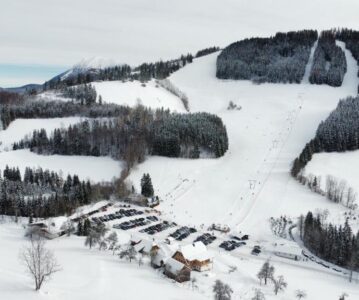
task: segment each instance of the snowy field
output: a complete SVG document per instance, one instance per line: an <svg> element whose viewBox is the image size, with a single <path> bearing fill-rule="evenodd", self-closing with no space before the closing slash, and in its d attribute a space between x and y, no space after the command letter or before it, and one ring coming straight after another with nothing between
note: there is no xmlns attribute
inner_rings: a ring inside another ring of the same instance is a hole
<svg viewBox="0 0 359 300"><path fill-rule="evenodd" d="M0 153L0 170L4 170L7 164L10 167L18 167L23 175L26 167L32 167L34 168L39 167L60 173L64 177L70 174L77 174L82 181L88 179L94 182L111 181L116 177L119 177L122 169L121 163L108 157L75 156L55 155L51 155L49 156L36 154L27 149L13 151L3 152Z"/></svg>
<svg viewBox="0 0 359 300"><path fill-rule="evenodd" d="M122 168L121 163L108 157L73 156L55 155L46 156L37 154L29 151L29 149L13 151L12 148L13 143L19 141L26 136L31 136L33 131L44 128L49 136L55 128L66 128L71 125L75 124L86 119L79 117L69 117L67 118L37 119L18 119L12 122L6 130L0 130L0 170L4 169L7 164L10 167L18 167L23 174L26 167L39 167L60 173L64 176L76 174L83 180L89 179L94 182L111 181L115 178L120 176Z"/></svg>
<svg viewBox="0 0 359 300"><path fill-rule="evenodd" d="M155 109L160 108L170 109L172 111L181 112L185 112L184 106L179 98L161 87L156 87L156 83L152 80L143 86L139 81L129 81L125 82L117 81L96 82L92 83L96 90L97 94L102 96L103 101L109 103L114 103L120 105L126 105L133 107L139 104Z"/></svg>
<svg viewBox="0 0 359 300"><path fill-rule="evenodd" d="M343 180L347 182L347 185L355 189L356 192L359 192L359 171L356 166L359 159L359 151L346 151L348 152L336 153L318 153L314 154L312 159L305 168L304 173L307 175L311 174L318 177L319 175L321 178L321 186L323 190L325 187L325 178L329 175L336 177L339 181Z"/></svg>
<svg viewBox="0 0 359 300"><path fill-rule="evenodd" d="M30 299L69 300L76 299L80 300L99 299L155 299L171 299L175 300L188 299L198 300L205 299L202 295L185 288L178 287L168 280L164 280L161 276L148 267L139 268L138 264L122 262L111 254L95 250L91 251L84 247L84 239L78 237L62 238L48 242L48 247L54 250L56 257L63 270L54 275L54 280L50 282L39 292L34 292L32 283L18 260L18 254L21 248L26 244L26 240L23 236L25 231L20 225L10 224L0 224L0 241L6 241L6 247L0 247L0 257L5 258L1 260L0 283L0 293L1 299L11 300Z"/></svg>
<svg viewBox="0 0 359 300"><path fill-rule="evenodd" d="M12 149L13 143L18 142L26 136L32 136L33 131L36 130L45 129L48 135L49 136L55 129L60 128L66 128L72 125L80 122L86 119L85 118L75 117L70 117L66 118L62 118L40 119L17 119L9 124L6 130L0 130L0 140L1 144L0 147L0 151L8 151Z"/></svg>

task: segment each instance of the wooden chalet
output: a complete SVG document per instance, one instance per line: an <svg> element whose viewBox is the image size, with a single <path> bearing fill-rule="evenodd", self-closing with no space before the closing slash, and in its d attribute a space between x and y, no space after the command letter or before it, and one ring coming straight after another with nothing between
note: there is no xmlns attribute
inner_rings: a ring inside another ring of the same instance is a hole
<svg viewBox="0 0 359 300"><path fill-rule="evenodd" d="M199 271L199 272L206 271L211 269L213 264L213 260L206 247L201 241L180 247L180 249L176 251L172 258L186 265L192 270Z"/></svg>
<svg viewBox="0 0 359 300"><path fill-rule="evenodd" d="M175 259L171 258L169 258L166 263L164 269L164 274L168 277L180 283L188 281L191 279L191 270L189 267Z"/></svg>

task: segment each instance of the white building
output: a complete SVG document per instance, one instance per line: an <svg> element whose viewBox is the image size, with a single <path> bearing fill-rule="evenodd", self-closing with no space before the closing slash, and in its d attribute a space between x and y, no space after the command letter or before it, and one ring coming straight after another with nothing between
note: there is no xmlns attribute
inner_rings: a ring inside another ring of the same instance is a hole
<svg viewBox="0 0 359 300"><path fill-rule="evenodd" d="M274 249L273 253L277 256L298 261L303 259L301 247L300 249L298 246L292 245L277 245Z"/></svg>

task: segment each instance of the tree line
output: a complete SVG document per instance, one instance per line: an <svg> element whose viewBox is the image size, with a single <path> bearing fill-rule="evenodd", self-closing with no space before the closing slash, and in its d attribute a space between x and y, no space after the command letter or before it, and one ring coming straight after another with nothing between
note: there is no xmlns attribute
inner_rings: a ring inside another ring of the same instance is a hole
<svg viewBox="0 0 359 300"><path fill-rule="evenodd" d="M298 181L304 185L305 185L312 191L325 197L332 202L341 204L346 207L353 210L358 207L357 200L357 194L353 188L347 185L347 182L344 180L339 180L333 176L329 175L325 176L325 181L322 188L322 180L321 176L315 176L311 174L306 175L301 174L297 176Z"/></svg>
<svg viewBox="0 0 359 300"><path fill-rule="evenodd" d="M82 205L89 204L93 198L95 190L89 181L81 181L77 175L68 175L65 180L58 174L49 170L26 168L23 177L22 177L18 168L9 168L7 165L3 172L3 176L0 175L0 215L24 216L25 217L44 218L68 214L72 213L75 208Z"/></svg>
<svg viewBox="0 0 359 300"><path fill-rule="evenodd" d="M152 63L142 63L140 66L132 67L126 64L102 69L93 69L77 72L73 75L71 74L65 78L57 77L54 78L44 84L44 90L57 89L61 89L65 87L89 83L98 80L104 81L125 80L132 80L147 81L153 79L163 79L168 77L169 75L183 67L187 64L193 61L193 54L187 54L185 55L181 55L179 58L165 61L159 61Z"/></svg>
<svg viewBox="0 0 359 300"><path fill-rule="evenodd" d="M309 250L322 259L342 267L348 268L351 270L359 270L359 232L355 234L346 220L344 226L341 225L325 224L320 215L314 216L312 212L308 212L304 219L303 215L300 220L300 234L304 244Z"/></svg>
<svg viewBox="0 0 359 300"><path fill-rule="evenodd" d="M259 83L263 82L282 83L300 83L304 75L306 66L309 59L311 48L318 37L317 31L311 30L303 30L301 31L282 33L277 33L274 37L266 38L252 38L233 43L224 49L217 58L217 65L216 76L221 79L230 79L251 80Z"/></svg>
<svg viewBox="0 0 359 300"><path fill-rule="evenodd" d="M312 158L313 154L321 152L341 152L359 149L359 97L349 97L340 101L335 110L331 112L327 119L319 124L315 137L308 143L306 145L299 156L294 161L291 170L292 176L297 177L306 165Z"/></svg>
<svg viewBox="0 0 359 300"><path fill-rule="evenodd" d="M335 32L331 31L323 31L319 37L317 46L314 53L313 63L310 74L309 80L311 84L325 84L337 87L342 85L343 79L345 74L347 70L347 66L345 54L341 48L336 45L336 37Z"/></svg>
<svg viewBox="0 0 359 300"><path fill-rule="evenodd" d="M97 97L97 93L95 88L90 84L83 84L78 86L70 87L66 87L62 89L62 93L63 97L72 99L72 100L76 101L82 105L84 105L84 104L89 106L95 103L96 103ZM99 101L99 104L102 104L102 101Z"/></svg>
<svg viewBox="0 0 359 300"><path fill-rule="evenodd" d="M208 55L216 52L220 50L220 48L216 46L212 46L214 47L209 47L198 51L195 56L196 58Z"/></svg>
<svg viewBox="0 0 359 300"><path fill-rule="evenodd" d="M51 154L74 155L110 156L119 160L124 160L129 168L145 159L145 155L157 155L171 157L199 158L201 153L206 153L214 157L219 157L224 155L228 148L228 139L226 129L221 119L217 116L206 113L183 114L171 113L167 110L160 109L155 111L139 106L130 110L129 114L106 120L89 120L61 129L57 129L48 137L45 129L35 130L30 138L26 138L13 145L13 149L31 148L30 150L40 154Z"/></svg>
<svg viewBox="0 0 359 300"><path fill-rule="evenodd" d="M89 105L81 105L81 103L74 102L54 101L22 101L22 102L3 105L0 108L0 117L2 121L4 129L5 129L9 126L11 122L19 118L27 119L44 118L57 118L75 116L94 118L101 117L115 117L120 116L124 117L130 114L131 109L126 106L122 106L114 104L108 104L92 103Z"/></svg>

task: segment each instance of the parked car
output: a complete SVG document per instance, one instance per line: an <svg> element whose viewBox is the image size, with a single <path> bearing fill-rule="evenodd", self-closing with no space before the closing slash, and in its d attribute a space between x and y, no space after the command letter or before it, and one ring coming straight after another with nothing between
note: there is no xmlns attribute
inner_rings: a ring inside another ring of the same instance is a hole
<svg viewBox="0 0 359 300"><path fill-rule="evenodd" d="M248 240L249 239L249 235L245 234L247 235L243 235L241 239L242 240Z"/></svg>

